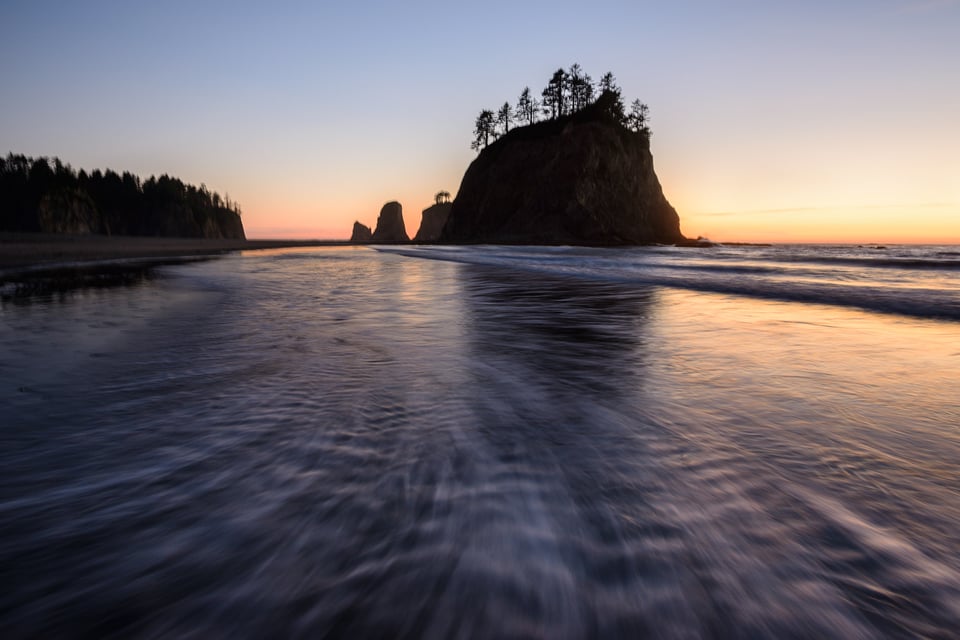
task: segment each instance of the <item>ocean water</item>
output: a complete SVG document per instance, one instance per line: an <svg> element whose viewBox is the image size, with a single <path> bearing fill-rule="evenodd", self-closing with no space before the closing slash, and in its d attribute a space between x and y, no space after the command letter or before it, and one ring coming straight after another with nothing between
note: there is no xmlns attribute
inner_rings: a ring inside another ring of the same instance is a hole
<svg viewBox="0 0 960 640"><path fill-rule="evenodd" d="M495 247L295 248L155 267L107 285L52 291L7 281L0 296L0 637L23 637L797 638L956 637L960 615L960 247L811 246L608 249Z"/></svg>

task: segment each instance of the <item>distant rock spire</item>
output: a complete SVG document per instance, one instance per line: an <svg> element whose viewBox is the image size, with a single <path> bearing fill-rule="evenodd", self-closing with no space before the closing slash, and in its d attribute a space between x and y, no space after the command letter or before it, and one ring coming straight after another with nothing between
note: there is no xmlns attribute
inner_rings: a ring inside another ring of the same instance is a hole
<svg viewBox="0 0 960 640"><path fill-rule="evenodd" d="M355 221L352 234L350 241L351 243L360 244L366 244L371 242L373 234L369 227L357 221Z"/></svg>
<svg viewBox="0 0 960 640"><path fill-rule="evenodd" d="M372 243L388 243L409 242L409 237L406 232L402 212L402 207L400 202L392 201L385 204L382 208L376 224L376 228L372 236Z"/></svg>

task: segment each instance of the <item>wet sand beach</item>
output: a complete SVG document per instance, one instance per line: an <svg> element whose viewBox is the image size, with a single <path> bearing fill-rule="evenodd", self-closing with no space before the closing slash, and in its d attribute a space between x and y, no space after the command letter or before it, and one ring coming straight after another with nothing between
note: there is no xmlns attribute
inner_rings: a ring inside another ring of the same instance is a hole
<svg viewBox="0 0 960 640"><path fill-rule="evenodd" d="M612 249L482 246L401 248L320 247L237 252L211 259L157 259L64 267L64 272L87 273L88 284L60 290L55 268L0 286L0 585L0 626L4 638L308 638L956 638L960 622L960 403L955 390L960 374L960 254L957 247L893 246L882 252L860 247L812 246Z"/></svg>
<svg viewBox="0 0 960 640"><path fill-rule="evenodd" d="M332 246L349 244L345 241L315 240L248 240L146 237L17 233L0 233L0 270L16 270L41 266L114 260L169 258L216 255L229 252L304 246Z"/></svg>

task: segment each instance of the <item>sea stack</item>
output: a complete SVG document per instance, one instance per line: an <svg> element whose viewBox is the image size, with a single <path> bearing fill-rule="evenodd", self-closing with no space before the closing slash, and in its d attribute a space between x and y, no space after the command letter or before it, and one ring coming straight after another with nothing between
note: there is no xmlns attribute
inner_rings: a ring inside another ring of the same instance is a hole
<svg viewBox="0 0 960 640"><path fill-rule="evenodd" d="M442 231L450 212L452 205L450 202L442 202L423 210L421 223L418 231L414 238L414 242L430 243L439 240Z"/></svg>
<svg viewBox="0 0 960 640"><path fill-rule="evenodd" d="M648 134L626 128L602 99L574 114L511 130L482 150L466 171L439 240L445 243L476 243L617 246L684 242L678 215L666 199L653 167Z"/></svg>
<svg viewBox="0 0 960 640"><path fill-rule="evenodd" d="M385 204L380 211L375 230L372 235L372 243L396 243L409 242L409 237L406 232L402 212L402 207L399 202L393 201Z"/></svg>
<svg viewBox="0 0 960 640"><path fill-rule="evenodd" d="M351 243L358 244L367 244L371 242L373 234L369 227L357 221L355 221L352 234L350 240Z"/></svg>

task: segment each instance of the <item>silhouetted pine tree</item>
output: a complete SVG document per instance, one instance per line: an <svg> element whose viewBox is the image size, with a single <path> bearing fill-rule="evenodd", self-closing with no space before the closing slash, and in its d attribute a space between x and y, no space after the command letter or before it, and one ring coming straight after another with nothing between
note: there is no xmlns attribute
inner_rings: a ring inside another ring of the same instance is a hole
<svg viewBox="0 0 960 640"><path fill-rule="evenodd" d="M536 123L536 115L540 107L540 103L536 98L532 96L529 87L525 87L518 99L516 110L516 116L519 122L526 122L528 125Z"/></svg>
<svg viewBox="0 0 960 640"><path fill-rule="evenodd" d="M495 121L493 112L491 110L483 109L476 119L474 134L474 139L471 145L471 149L478 150L489 145L490 138L495 136Z"/></svg>
<svg viewBox="0 0 960 640"><path fill-rule="evenodd" d="M552 119L555 119L566 114L566 95L567 77L564 70L560 67L553 75L547 85L542 92L542 103L544 113Z"/></svg>
<svg viewBox="0 0 960 640"><path fill-rule="evenodd" d="M497 125L502 127L502 133L505 134L509 132L510 126L513 120L514 116L512 108L509 102L505 102L498 111L497 116Z"/></svg>
<svg viewBox="0 0 960 640"><path fill-rule="evenodd" d="M626 119L627 127L633 131L642 133L649 137L650 131L648 124L649 122L649 107L645 104L640 102L640 100L634 100L631 105L631 109Z"/></svg>
<svg viewBox="0 0 960 640"><path fill-rule="evenodd" d="M567 83L568 101L571 113L581 110L593 102L594 90L591 77L585 73L578 63L574 63L570 68L567 74Z"/></svg>

